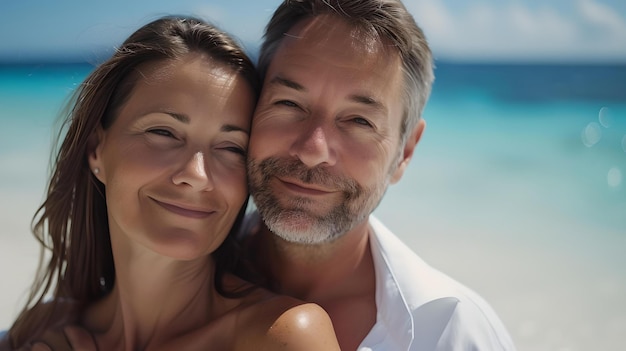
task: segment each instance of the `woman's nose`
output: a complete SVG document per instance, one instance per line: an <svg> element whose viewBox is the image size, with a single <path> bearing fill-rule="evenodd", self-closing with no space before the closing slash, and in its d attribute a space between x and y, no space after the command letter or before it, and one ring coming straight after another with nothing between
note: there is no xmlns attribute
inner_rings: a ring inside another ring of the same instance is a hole
<svg viewBox="0 0 626 351"><path fill-rule="evenodd" d="M206 191L212 190L214 185L211 175L211 173L206 164L204 153L198 151L191 156L176 173L172 177L173 184L180 185L186 184L198 190Z"/></svg>

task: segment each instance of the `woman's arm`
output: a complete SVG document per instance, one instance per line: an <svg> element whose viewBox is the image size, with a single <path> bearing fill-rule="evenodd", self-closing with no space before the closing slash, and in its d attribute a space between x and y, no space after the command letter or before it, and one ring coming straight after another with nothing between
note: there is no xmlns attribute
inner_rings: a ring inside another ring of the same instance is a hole
<svg viewBox="0 0 626 351"><path fill-rule="evenodd" d="M252 343L239 344L237 350L292 350L297 351L340 350L331 320L326 311L317 304L309 303L303 303L290 308L281 314L266 331L265 335L260 335L260 340L248 340Z"/></svg>

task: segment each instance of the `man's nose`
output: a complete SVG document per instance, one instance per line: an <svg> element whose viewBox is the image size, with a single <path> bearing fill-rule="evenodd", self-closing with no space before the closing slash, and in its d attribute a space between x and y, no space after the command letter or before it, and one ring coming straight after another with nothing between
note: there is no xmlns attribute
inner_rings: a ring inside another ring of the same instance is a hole
<svg viewBox="0 0 626 351"><path fill-rule="evenodd" d="M329 127L315 121L315 120L311 120L303 126L299 136L294 142L291 147L291 155L296 157L304 164L310 168L320 165L326 165L331 166L336 163L336 155L333 146L333 134Z"/></svg>

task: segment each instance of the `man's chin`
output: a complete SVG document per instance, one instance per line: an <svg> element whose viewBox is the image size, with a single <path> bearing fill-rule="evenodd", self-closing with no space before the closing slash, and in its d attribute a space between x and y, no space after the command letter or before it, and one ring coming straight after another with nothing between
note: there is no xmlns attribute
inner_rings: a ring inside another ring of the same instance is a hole
<svg viewBox="0 0 626 351"><path fill-rule="evenodd" d="M268 225L272 231L283 233L305 233L310 231L314 225L314 220L309 216L299 211L284 211L269 221Z"/></svg>
<svg viewBox="0 0 626 351"><path fill-rule="evenodd" d="M329 231L330 229L320 223L318 219L299 213L288 213L282 212L279 217L272 220L266 221L267 226L273 233L289 243L310 245L327 243L332 235Z"/></svg>

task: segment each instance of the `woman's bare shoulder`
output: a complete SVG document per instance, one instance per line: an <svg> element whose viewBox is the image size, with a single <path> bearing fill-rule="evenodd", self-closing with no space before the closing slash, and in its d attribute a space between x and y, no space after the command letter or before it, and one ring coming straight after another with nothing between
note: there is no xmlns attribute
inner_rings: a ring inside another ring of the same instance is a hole
<svg viewBox="0 0 626 351"><path fill-rule="evenodd" d="M338 344L331 320L326 311L317 304L304 302L290 297L274 295L276 296L251 305L246 308L243 321L246 325L239 325L249 331L237 341L236 350L339 350Z"/></svg>

